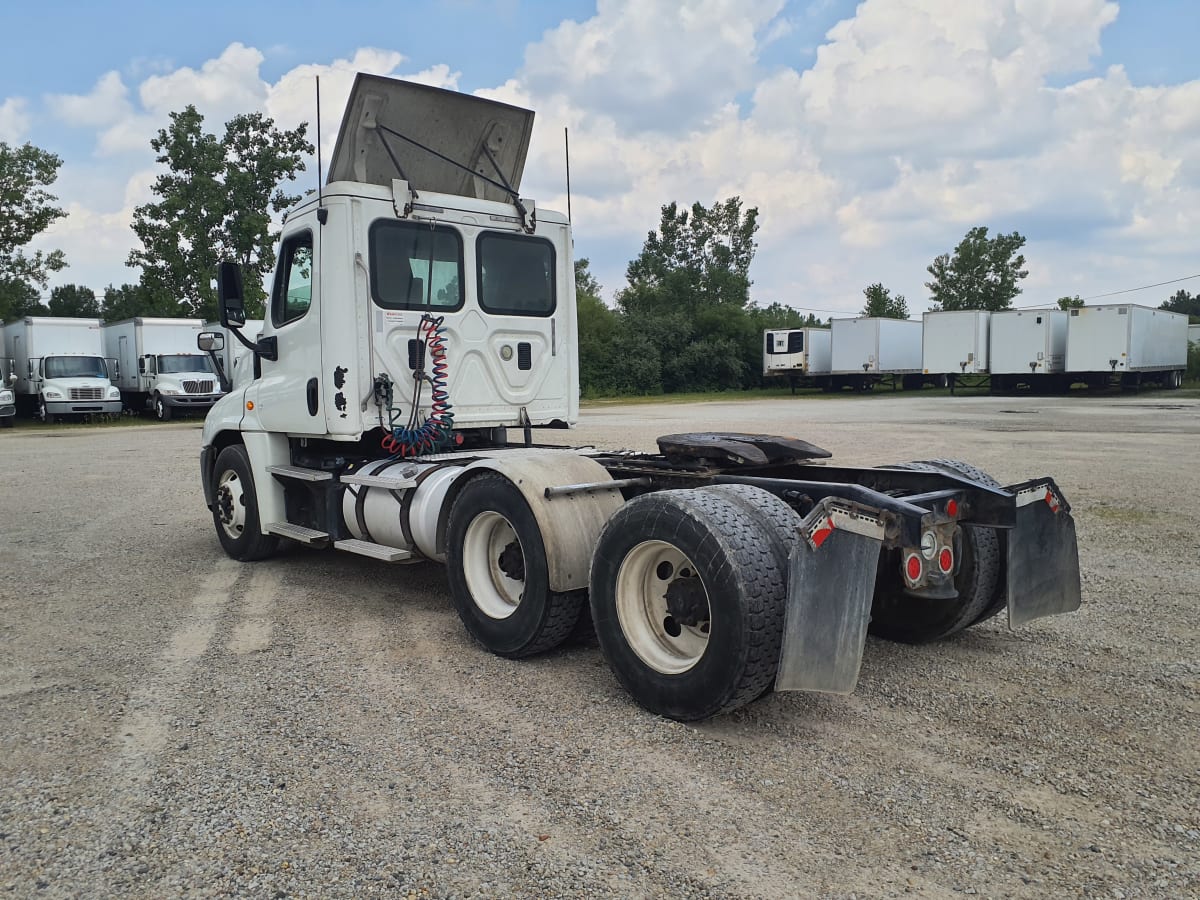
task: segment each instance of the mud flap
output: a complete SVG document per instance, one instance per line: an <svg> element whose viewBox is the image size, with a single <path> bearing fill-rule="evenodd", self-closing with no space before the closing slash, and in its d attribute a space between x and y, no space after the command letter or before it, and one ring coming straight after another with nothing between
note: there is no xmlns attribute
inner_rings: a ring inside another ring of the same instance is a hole
<svg viewBox="0 0 1200 900"><path fill-rule="evenodd" d="M827 497L801 522L798 538L790 554L787 607L776 690L800 690L847 694L853 691L857 682L869 622L884 527L878 510Z"/></svg>
<svg viewBox="0 0 1200 900"><path fill-rule="evenodd" d="M1037 618L1074 611L1081 606L1081 585L1075 524L1067 503L1051 479L1042 480L1005 488L1016 495L1016 525L1007 535L1007 598L1009 625L1013 628Z"/></svg>

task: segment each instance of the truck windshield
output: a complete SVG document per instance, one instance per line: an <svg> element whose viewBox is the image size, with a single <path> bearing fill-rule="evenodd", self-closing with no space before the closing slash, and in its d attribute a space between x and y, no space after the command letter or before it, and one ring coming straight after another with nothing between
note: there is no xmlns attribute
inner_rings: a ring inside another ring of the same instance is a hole
<svg viewBox="0 0 1200 900"><path fill-rule="evenodd" d="M44 358L44 373L46 378L90 377L97 378L108 378L107 368L104 360L100 357L82 356L54 356Z"/></svg>
<svg viewBox="0 0 1200 900"><path fill-rule="evenodd" d="M210 358L194 354L181 354L177 355L158 355L158 373L163 374L196 373L214 374Z"/></svg>

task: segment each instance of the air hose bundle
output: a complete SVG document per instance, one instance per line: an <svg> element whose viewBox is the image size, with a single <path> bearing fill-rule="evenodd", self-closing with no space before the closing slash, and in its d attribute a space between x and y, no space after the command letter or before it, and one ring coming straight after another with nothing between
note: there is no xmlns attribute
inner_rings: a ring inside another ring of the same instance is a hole
<svg viewBox="0 0 1200 900"><path fill-rule="evenodd" d="M417 339L421 342L413 375L414 383L412 404L404 426L397 424L404 412L393 406L392 382L385 375L377 379L377 390L382 390L382 402L388 413L388 433L381 441L382 448L392 456L409 457L433 452L452 445L453 414L447 387L448 374L443 323L445 318L424 314L419 322ZM418 423L423 386L427 380L430 386L430 412L423 423ZM429 373L422 364L424 360L429 361Z"/></svg>

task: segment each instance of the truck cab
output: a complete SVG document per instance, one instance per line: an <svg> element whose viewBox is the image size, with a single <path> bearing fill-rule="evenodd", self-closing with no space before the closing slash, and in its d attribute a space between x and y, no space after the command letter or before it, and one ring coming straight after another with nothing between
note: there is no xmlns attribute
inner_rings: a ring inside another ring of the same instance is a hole
<svg viewBox="0 0 1200 900"><path fill-rule="evenodd" d="M0 428L8 428L13 426L15 415L15 396L14 387L17 380L15 372L15 363L11 358L0 355ZM0 346L0 352L4 348Z"/></svg>

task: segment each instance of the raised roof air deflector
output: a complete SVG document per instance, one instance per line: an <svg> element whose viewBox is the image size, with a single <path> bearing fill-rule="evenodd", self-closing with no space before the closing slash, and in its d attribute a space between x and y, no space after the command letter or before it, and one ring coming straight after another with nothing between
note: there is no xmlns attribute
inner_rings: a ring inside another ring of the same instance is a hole
<svg viewBox="0 0 1200 900"><path fill-rule="evenodd" d="M518 191L528 150L534 114L528 110L466 94L378 76L359 74L353 85L330 164L328 182L351 181L391 186L394 179L405 179L418 194L421 190L506 202L512 199L503 188L483 180L508 184L514 192Z"/></svg>

